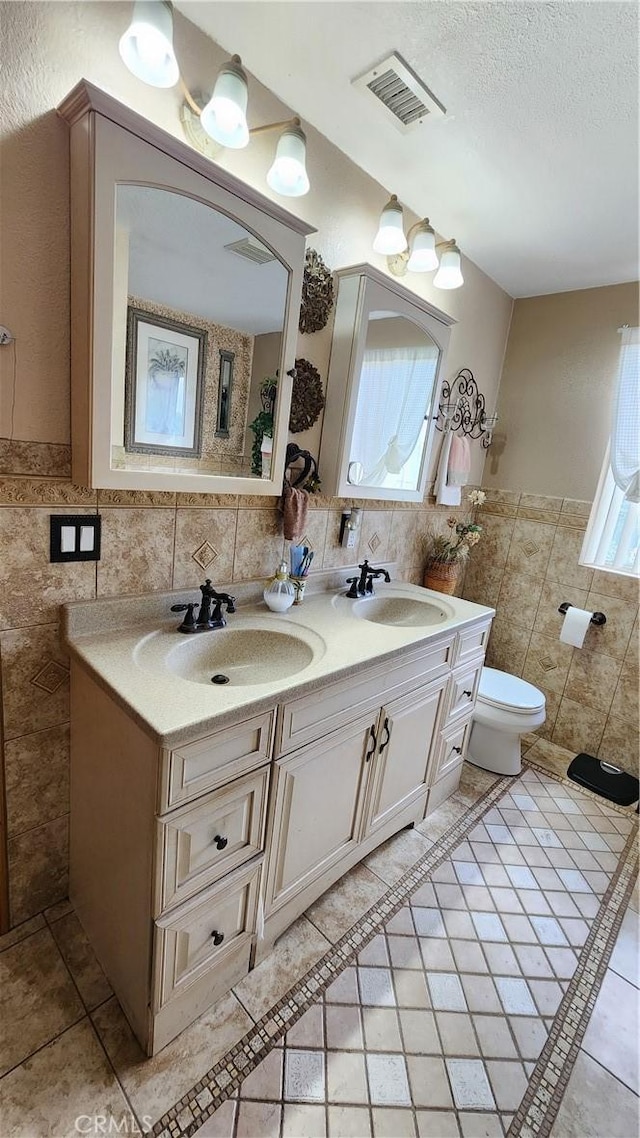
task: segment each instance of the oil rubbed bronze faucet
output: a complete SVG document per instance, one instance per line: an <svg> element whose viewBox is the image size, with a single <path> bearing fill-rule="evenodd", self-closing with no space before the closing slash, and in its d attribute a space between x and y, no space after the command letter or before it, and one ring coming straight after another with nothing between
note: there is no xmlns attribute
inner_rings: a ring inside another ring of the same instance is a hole
<svg viewBox="0 0 640 1138"><path fill-rule="evenodd" d="M387 583L391 582L390 576L387 570L380 568L377 569L370 566L366 558L363 563L358 566L361 572L359 577L348 578L346 583L351 586L346 595L348 598L355 599L374 595L373 584L373 580L382 576Z"/></svg>
<svg viewBox="0 0 640 1138"><path fill-rule="evenodd" d="M177 631L184 633L195 633L218 629L226 626L226 620L222 614L222 606L225 605L227 614L235 613L235 597L225 593L218 593L212 586L210 579L206 579L205 583L199 587L202 595L197 618L194 611L198 606L198 602L190 602L186 604L179 604L171 606L171 612L186 612L185 616Z"/></svg>

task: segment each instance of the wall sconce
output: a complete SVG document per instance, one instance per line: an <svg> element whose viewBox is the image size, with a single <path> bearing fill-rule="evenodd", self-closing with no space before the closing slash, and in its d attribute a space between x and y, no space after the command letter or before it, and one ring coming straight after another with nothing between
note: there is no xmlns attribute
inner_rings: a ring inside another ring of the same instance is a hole
<svg viewBox="0 0 640 1138"><path fill-rule="evenodd" d="M248 81L239 56L235 55L221 67L211 96L204 106L200 106L182 80L173 46L173 14L170 0L135 0L131 24L119 41L119 51L124 64L137 78L152 86L166 89L179 83L185 99L182 118L189 141L204 153L212 157L208 139L225 148L238 149L246 147L252 135L275 129L281 130L273 163L267 175L268 185L277 193L284 196L301 196L309 191L310 185L306 170L306 137L297 118L250 129L247 123Z"/></svg>
<svg viewBox="0 0 640 1138"><path fill-rule="evenodd" d="M451 429L473 440L481 440L482 448L487 449L492 443L493 433L498 421L498 414L487 415L485 407L485 397L479 390L472 372L467 368L463 368L452 381L444 380L441 390L438 411L434 417L437 430Z"/></svg>
<svg viewBox="0 0 640 1138"><path fill-rule="evenodd" d="M433 283L435 287L443 289L456 289L464 283L461 268L461 253L454 239L436 243L434 230L427 217L413 225L405 237L403 225L403 210L395 193L386 204L381 215L378 231L373 243L373 251L387 256L388 268L395 276L403 276L408 272L428 272L437 270ZM439 260L437 250L443 250Z"/></svg>

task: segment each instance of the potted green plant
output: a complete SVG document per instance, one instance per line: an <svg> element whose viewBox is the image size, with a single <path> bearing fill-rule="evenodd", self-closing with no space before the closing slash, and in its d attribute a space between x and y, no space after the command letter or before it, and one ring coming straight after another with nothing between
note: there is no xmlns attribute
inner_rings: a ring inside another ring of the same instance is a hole
<svg viewBox="0 0 640 1138"><path fill-rule="evenodd" d="M278 374L274 376L268 376L260 383L260 396L262 408L255 418L249 425L249 429L253 431L255 438L252 446L251 459L251 474L262 476L262 441L264 436L273 437L273 416L277 394Z"/></svg>
<svg viewBox="0 0 640 1138"><path fill-rule="evenodd" d="M480 541L482 528L475 520L475 512L483 503L486 496L484 492L479 490L471 490L468 496L468 501L474 512L471 519L463 522L454 517L447 518L447 531L443 532L433 530L428 533L425 544L424 587L450 595L454 594L461 567L469 556L471 549Z"/></svg>

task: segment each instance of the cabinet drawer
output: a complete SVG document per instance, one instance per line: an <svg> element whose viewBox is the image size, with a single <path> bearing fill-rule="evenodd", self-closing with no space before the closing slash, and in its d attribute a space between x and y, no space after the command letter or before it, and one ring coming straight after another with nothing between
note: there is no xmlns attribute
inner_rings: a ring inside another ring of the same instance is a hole
<svg viewBox="0 0 640 1138"><path fill-rule="evenodd" d="M169 808L196 798L208 791L225 784L268 761L269 757L275 714L275 709L223 729L195 742L184 745L164 754L161 792L160 813Z"/></svg>
<svg viewBox="0 0 640 1138"><path fill-rule="evenodd" d="M442 733L435 756L433 782L436 782L456 766L461 764L465 756L472 724L470 719L456 729L451 729Z"/></svg>
<svg viewBox="0 0 640 1138"><path fill-rule="evenodd" d="M193 805L179 810L166 820L157 822L162 875L156 906L156 913L181 902L240 866L263 850L265 805L269 771L263 768L202 799Z"/></svg>
<svg viewBox="0 0 640 1138"><path fill-rule="evenodd" d="M446 708L447 723L464 718L472 714L476 699L482 667L481 661L469 667L457 669L451 677Z"/></svg>
<svg viewBox="0 0 640 1138"><path fill-rule="evenodd" d="M446 674L450 667L453 642L452 637L417 651L409 652L402 660L375 667L326 686L323 690L286 703L282 708L275 754L285 754L343 727L369 711L378 711L380 704L392 696Z"/></svg>
<svg viewBox="0 0 640 1138"><path fill-rule="evenodd" d="M491 619L485 623L460 632L456 639L454 662L456 666L462 664L481 653L485 653L491 625Z"/></svg>
<svg viewBox="0 0 640 1138"><path fill-rule="evenodd" d="M183 905L171 915L157 920L155 930L155 975L154 994L155 1008L160 1007L193 985L203 982L206 976L211 977L211 990L215 992L218 981L218 968L222 974L229 958L249 948L255 927L261 864L253 862Z"/></svg>

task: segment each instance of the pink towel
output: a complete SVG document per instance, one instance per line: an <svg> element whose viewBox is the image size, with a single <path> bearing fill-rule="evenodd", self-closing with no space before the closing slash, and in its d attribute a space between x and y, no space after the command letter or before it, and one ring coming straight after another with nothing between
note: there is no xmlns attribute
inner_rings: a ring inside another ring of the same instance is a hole
<svg viewBox="0 0 640 1138"><path fill-rule="evenodd" d="M471 455L470 446L467 438L453 435L449 456L447 475L447 485L454 486L465 486L469 480Z"/></svg>
<svg viewBox="0 0 640 1138"><path fill-rule="evenodd" d="M283 486L283 493L281 507L284 517L284 536L286 540L296 541L303 536L307 525L308 503L309 496L306 490L292 487L286 479Z"/></svg>

